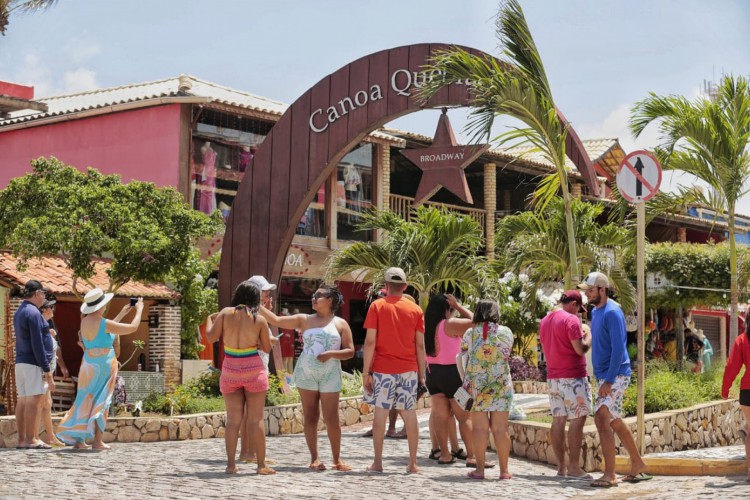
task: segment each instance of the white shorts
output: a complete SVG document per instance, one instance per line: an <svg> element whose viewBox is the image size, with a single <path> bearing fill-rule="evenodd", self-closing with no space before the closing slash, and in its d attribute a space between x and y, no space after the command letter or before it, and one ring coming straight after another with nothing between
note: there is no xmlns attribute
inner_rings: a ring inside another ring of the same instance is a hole
<svg viewBox="0 0 750 500"><path fill-rule="evenodd" d="M23 364L15 364L15 374L18 397L27 397L41 395L46 393L48 389L48 385L44 379L44 373L41 367L35 365Z"/></svg>
<svg viewBox="0 0 750 500"><path fill-rule="evenodd" d="M595 404L595 413L602 407L607 407L610 413L610 420L615 420L623 418L623 405L624 395L630 381L630 378L619 374L612 385L611 394L602 398L598 396L598 390L606 381L597 381L597 396Z"/></svg>

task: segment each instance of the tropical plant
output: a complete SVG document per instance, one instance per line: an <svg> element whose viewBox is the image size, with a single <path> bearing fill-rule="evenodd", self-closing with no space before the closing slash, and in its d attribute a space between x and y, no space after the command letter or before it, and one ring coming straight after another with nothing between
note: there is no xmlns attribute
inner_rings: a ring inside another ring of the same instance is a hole
<svg viewBox="0 0 750 500"><path fill-rule="evenodd" d="M718 213L726 213L729 236L730 274L730 342L734 341L738 332L738 266L735 236L735 218L737 202L750 188L750 84L747 78L730 75L722 78L714 98L698 97L692 102L682 96L661 96L651 93L643 100L636 103L631 113L630 129L637 138L650 123L657 122L662 135L661 142L655 152L664 170L678 170L691 174L707 184L710 188L707 193L693 191L700 203L712 208Z"/></svg>
<svg viewBox="0 0 750 500"><path fill-rule="evenodd" d="M564 275L566 289L580 279L574 226L566 162L566 141L569 131L560 119L542 61L519 3L515 0L508 0L501 5L496 22L496 33L504 58L502 62L488 55L475 55L458 48L437 51L427 70L440 72L444 77L429 79L419 93L425 101L437 93L445 86L460 81L470 81L472 86L471 111L467 128L472 141L493 140L499 147L512 143L532 145L529 152L540 153L556 170L541 181L535 193L535 201L538 209L545 209L561 192L563 201L570 271ZM492 127L496 118L503 115L522 121L525 127L517 128L491 139Z"/></svg>
<svg viewBox="0 0 750 500"><path fill-rule="evenodd" d="M0 0L0 34L5 35L10 15L16 12L21 13L28 13L47 9L53 6L58 0Z"/></svg>
<svg viewBox="0 0 750 500"><path fill-rule="evenodd" d="M118 361L118 369L120 369L124 366L141 350L145 349L145 342L142 340L133 340L132 343L135 346L129 357L123 362Z"/></svg>
<svg viewBox="0 0 750 500"><path fill-rule="evenodd" d="M359 227L363 230L379 229L385 232L382 242L358 242L333 252L329 259L327 279L332 281L343 275L352 273L357 281L373 283L373 289L379 289L383 283L383 273L388 267L395 266L403 268L407 275L409 283L418 293L420 305L425 309L431 292L448 290L459 291L466 295L482 296L490 286L485 258L479 255L483 245L481 225L470 217L434 207L421 206L412 212L411 220L408 221L389 211L365 213Z"/></svg>
<svg viewBox="0 0 750 500"><path fill-rule="evenodd" d="M506 272L525 273L529 278L526 299L530 310L535 310L535 290L548 288L548 283L569 283L573 271L572 259L577 258L580 269L586 272L601 271L610 276L618 296L618 301L626 311L635 306L635 291L622 266L625 255L632 252L634 241L633 231L626 226L610 223L603 224L599 222L605 206L574 199L570 204L576 239L573 243L576 251L574 258L569 252L568 232L563 199L556 198L541 211L521 213L503 218L498 222L495 237L497 248L505 248L504 252L498 254L492 264L499 275Z"/></svg>
<svg viewBox="0 0 750 500"><path fill-rule="evenodd" d="M198 355L204 348L199 339L199 329L207 316L218 310L218 292L215 286L206 285L207 279L218 267L220 253L203 260L199 251L195 248L182 266L173 269L168 279L168 283L179 293L179 303L181 310L181 349L182 359L197 359Z"/></svg>

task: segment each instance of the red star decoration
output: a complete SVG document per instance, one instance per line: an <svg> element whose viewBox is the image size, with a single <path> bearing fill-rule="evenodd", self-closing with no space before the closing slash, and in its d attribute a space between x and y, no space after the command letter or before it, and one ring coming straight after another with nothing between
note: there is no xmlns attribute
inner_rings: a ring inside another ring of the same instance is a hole
<svg viewBox="0 0 750 500"><path fill-rule="evenodd" d="M431 147L419 149L402 150L401 154L422 170L422 177L415 196L414 206L419 206L433 195L442 187L447 189L469 204L474 204L465 175L464 169L488 149L490 145L474 145L458 146L447 115L447 109L443 108Z"/></svg>

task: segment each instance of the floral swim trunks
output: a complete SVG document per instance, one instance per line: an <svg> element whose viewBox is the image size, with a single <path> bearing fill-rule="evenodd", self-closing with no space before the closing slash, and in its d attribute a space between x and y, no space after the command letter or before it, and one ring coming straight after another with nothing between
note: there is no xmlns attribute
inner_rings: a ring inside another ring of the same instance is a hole
<svg viewBox="0 0 750 500"><path fill-rule="evenodd" d="M611 415L611 420L615 420L623 418L623 400L625 391L629 384L630 380L629 376L618 375L612 385L612 392L607 396L602 398L598 396L598 390L595 406L595 413L603 406L607 407ZM603 380L597 382L597 389L599 389L606 382Z"/></svg>
<svg viewBox="0 0 750 500"><path fill-rule="evenodd" d="M588 378L558 378L548 380L549 395L550 405L553 417L566 417L570 420L591 415L591 404L592 400L591 387Z"/></svg>

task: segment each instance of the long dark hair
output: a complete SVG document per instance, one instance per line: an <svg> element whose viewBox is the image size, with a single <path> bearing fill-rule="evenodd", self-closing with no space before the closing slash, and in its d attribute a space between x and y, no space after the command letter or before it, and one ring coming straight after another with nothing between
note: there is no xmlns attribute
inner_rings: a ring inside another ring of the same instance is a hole
<svg viewBox="0 0 750 500"><path fill-rule="evenodd" d="M444 294L431 295L425 314L425 338L424 336L426 354L433 357L437 354L435 349L436 345L435 339L437 327L440 322L445 319L445 313L450 307Z"/></svg>
<svg viewBox="0 0 750 500"><path fill-rule="evenodd" d="M473 323L478 324L488 322L499 324L500 320L499 308L496 301L484 299L479 301L476 307L473 318Z"/></svg>
<svg viewBox="0 0 750 500"><path fill-rule="evenodd" d="M244 307L249 308L254 320L256 320L260 304L261 293L259 288L249 280L247 280L240 283L234 291L230 305L238 309Z"/></svg>

